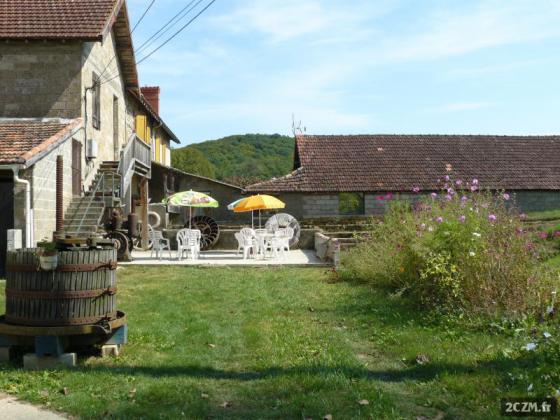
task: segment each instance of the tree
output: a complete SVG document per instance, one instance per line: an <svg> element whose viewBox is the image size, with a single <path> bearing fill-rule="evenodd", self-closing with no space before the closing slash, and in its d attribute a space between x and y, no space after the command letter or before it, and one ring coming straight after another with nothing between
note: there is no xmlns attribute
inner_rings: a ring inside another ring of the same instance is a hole
<svg viewBox="0 0 560 420"><path fill-rule="evenodd" d="M172 150L172 166L180 170L190 173L210 178L215 178L216 174L215 168L201 151L192 146L188 146L180 149Z"/></svg>

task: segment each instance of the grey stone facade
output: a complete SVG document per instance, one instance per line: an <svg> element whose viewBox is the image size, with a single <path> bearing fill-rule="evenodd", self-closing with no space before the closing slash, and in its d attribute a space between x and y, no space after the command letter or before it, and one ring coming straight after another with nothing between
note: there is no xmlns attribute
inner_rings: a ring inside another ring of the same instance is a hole
<svg viewBox="0 0 560 420"><path fill-rule="evenodd" d="M116 51L114 36L110 32L103 42L13 42L0 44L0 118L82 118L84 127L72 136L82 144L82 178L84 187L89 187L101 162L118 158L118 153L132 133L134 128L132 113L126 106L127 93L120 73L119 62L115 59ZM68 138L65 142L47 154L29 168L20 171L20 177L31 181L31 204L33 215L33 237L35 242L51 235L55 227L55 168L56 156L61 153L64 157L64 205L68 206L72 197L71 156L72 139ZM100 87L101 123L99 129L94 128L92 122L92 97L91 90L93 73L101 74L105 68L104 80L120 74ZM14 227L22 230L25 238L25 187L20 184L14 184ZM86 159L87 138L97 141L98 153L96 159ZM114 104L117 108L118 122L114 125Z"/></svg>
<svg viewBox="0 0 560 420"><path fill-rule="evenodd" d="M79 43L29 42L0 43L0 116L13 118L32 117L50 117L75 118L81 115L81 65L82 45Z"/></svg>
<svg viewBox="0 0 560 420"><path fill-rule="evenodd" d="M308 193L294 192L288 193L273 194L286 203L286 212L299 219L326 217L348 217L339 215L338 200L338 193ZM546 191L514 191L510 192L513 204L519 207L521 211L526 212L542 211L560 209L560 191ZM387 193L383 192L377 193L368 193L364 194L364 216L376 216L384 214L391 200L404 200L414 202L426 197L426 194L401 193L392 193L392 199L388 200L378 198L385 197Z"/></svg>

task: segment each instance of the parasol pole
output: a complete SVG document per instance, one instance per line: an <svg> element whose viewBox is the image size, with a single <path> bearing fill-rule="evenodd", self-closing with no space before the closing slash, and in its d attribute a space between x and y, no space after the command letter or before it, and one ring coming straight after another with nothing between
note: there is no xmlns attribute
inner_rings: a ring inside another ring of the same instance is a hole
<svg viewBox="0 0 560 420"><path fill-rule="evenodd" d="M261 211L259 208L259 229L261 229Z"/></svg>
<svg viewBox="0 0 560 420"><path fill-rule="evenodd" d="M252 227L252 229L254 229L254 212L252 209L251 213Z"/></svg>
<svg viewBox="0 0 560 420"><path fill-rule="evenodd" d="M193 228L192 227L192 208L193 207L189 206L189 229Z"/></svg>

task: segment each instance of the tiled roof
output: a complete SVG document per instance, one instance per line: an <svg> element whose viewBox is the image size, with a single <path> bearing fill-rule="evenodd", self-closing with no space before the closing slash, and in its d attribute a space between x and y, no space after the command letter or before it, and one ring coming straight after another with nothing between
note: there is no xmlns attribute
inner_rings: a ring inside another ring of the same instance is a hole
<svg viewBox="0 0 560 420"><path fill-rule="evenodd" d="M560 136L502 136L480 135L366 135L346 136L300 135L296 137L295 166L299 168L289 175L249 186L246 190L257 192L275 192L298 191L306 192L377 191L409 191L416 186L424 190L434 190L438 188L438 182L450 168L453 178L467 180L478 179L483 188L521 190L560 190Z"/></svg>
<svg viewBox="0 0 560 420"><path fill-rule="evenodd" d="M55 145L61 140L74 131L81 123L81 119L69 120L71 121L51 120L0 120L0 164L24 164L37 155Z"/></svg>
<svg viewBox="0 0 560 420"><path fill-rule="evenodd" d="M120 7L122 0L0 0L0 39L65 39L100 40Z"/></svg>

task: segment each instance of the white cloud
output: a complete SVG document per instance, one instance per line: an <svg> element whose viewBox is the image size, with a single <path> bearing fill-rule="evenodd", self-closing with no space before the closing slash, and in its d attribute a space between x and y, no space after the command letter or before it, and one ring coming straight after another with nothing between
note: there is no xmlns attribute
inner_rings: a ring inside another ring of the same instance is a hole
<svg viewBox="0 0 560 420"><path fill-rule="evenodd" d="M371 33L367 20L383 15L393 8L397 0L386 0L373 3L363 0L342 3L326 0L309 0L305 1L297 0L251 0L241 2L239 6L229 13L211 19L215 27L220 27L236 34L254 33L264 35L266 41L276 43L292 41L296 39L307 38L311 43L326 42L336 42L353 40Z"/></svg>

